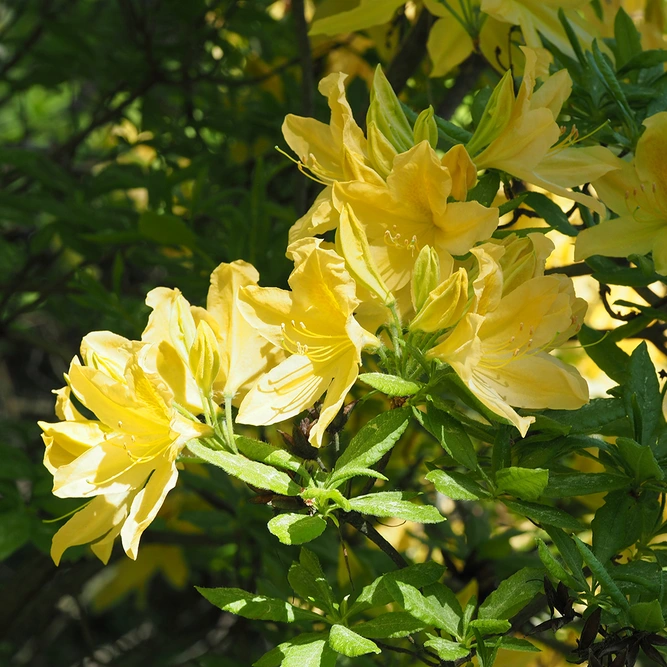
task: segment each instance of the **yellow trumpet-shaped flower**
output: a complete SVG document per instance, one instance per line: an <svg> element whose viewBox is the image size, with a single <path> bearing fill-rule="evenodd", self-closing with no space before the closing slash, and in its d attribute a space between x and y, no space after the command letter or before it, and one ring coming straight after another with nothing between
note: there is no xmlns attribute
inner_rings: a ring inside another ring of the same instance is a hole
<svg viewBox="0 0 667 667"><path fill-rule="evenodd" d="M495 168L563 197L582 203L599 212L604 212L600 203L595 198L567 189L597 179L616 168L609 160L611 153L605 147L575 147L571 145L576 135L557 143L562 132L556 121L564 102L570 95L572 82L567 70L562 70L544 79L543 84L535 91L537 55L533 49L522 47L526 60L524 75L518 94L514 95L511 73L507 74L499 84L468 147L478 169Z"/></svg>
<svg viewBox="0 0 667 667"><path fill-rule="evenodd" d="M496 247L495 258L482 249L476 249L480 266L472 308L440 343L428 352L429 357L439 359L451 366L474 395L490 410L514 424L524 437L534 418L519 416L514 407L534 409L576 409L588 401L588 387L576 369L551 356L548 351L560 344L580 328L586 303L575 297L571 280L562 276L539 276L530 278L503 296L502 283L494 278L501 270L497 258L503 251Z"/></svg>
<svg viewBox="0 0 667 667"><path fill-rule="evenodd" d="M490 237L498 223L498 209L485 207L476 202L447 202L454 189L460 192L467 191L470 174L457 150L457 157L451 163L465 166L456 169L454 174L443 164L427 141L421 143L396 157L386 183L380 186L359 182L337 183L334 187L334 205L340 210L348 204L366 231L372 255L382 278L389 289L398 297L397 292L409 283L417 255L425 245L431 246L437 254L443 274L449 275L453 262L452 255L466 254L475 243Z"/></svg>
<svg viewBox="0 0 667 667"><path fill-rule="evenodd" d="M71 364L67 378L68 386L58 392L56 411L62 421L52 424L40 422L46 447L44 463L54 476L54 494L59 497L90 498L89 503L72 517L54 536L51 553L57 565L68 546L92 542L91 548L102 561L108 561L115 538L120 535L124 550L132 558L136 558L141 535L155 517L169 491L177 481L176 458L189 440L211 434L211 429L195 419L184 416L173 406L173 393L161 378L146 371L141 362L150 351L147 346L128 341L107 332L97 332L87 335L82 346L83 360L93 359L96 364L83 366L75 359ZM72 404L71 393L97 418L87 420ZM106 358L102 354L112 338L119 344L119 351Z"/></svg>
<svg viewBox="0 0 667 667"><path fill-rule="evenodd" d="M281 128L286 142L296 154L302 166L308 169L315 177L327 186L320 194L308 212L294 224L290 232L290 243L305 236L312 236L332 228L331 219L331 184L338 181L357 180L380 184L382 180L372 167L368 158L366 138L354 119L352 111L346 99L344 82L348 75L342 73L332 73L320 81L319 90L328 100L331 111L331 119L328 125L312 118L287 115Z"/></svg>
<svg viewBox="0 0 667 667"><path fill-rule="evenodd" d="M626 257L632 254L644 254L652 251L656 272L667 276L667 169L665 161L667 150L667 112L662 112L648 118L644 122L646 129L637 144L634 159L631 163L614 157L609 160L617 169L594 182L595 189L602 200L618 217L582 231L576 239L575 259L584 259L594 254L616 257Z"/></svg>
<svg viewBox="0 0 667 667"><path fill-rule="evenodd" d="M357 323L352 314L359 302L355 294L355 284L346 269L344 260L333 251L322 249L320 240L311 238L295 242L287 249L296 264L289 281L292 292L275 288L245 287L240 292L240 309L250 325L269 341L282 347L290 356L260 378L241 403L237 419L240 423L266 425L285 420L312 406L325 391L326 395L317 423L310 432L310 443L317 447L322 445L325 430L336 415L358 374L361 350L366 346L376 346L377 340Z"/></svg>

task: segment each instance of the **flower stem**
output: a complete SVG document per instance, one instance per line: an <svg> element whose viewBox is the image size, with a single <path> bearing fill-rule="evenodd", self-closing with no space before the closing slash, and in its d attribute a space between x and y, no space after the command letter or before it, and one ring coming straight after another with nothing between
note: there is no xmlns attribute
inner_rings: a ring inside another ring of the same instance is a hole
<svg viewBox="0 0 667 667"><path fill-rule="evenodd" d="M238 454L238 450L236 446L233 427L232 412L232 396L225 396L225 422L227 439L232 451Z"/></svg>

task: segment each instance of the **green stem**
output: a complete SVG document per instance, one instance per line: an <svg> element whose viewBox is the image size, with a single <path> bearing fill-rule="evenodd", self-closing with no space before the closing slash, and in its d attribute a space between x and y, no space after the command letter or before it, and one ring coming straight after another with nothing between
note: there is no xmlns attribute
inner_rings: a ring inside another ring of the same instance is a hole
<svg viewBox="0 0 667 667"><path fill-rule="evenodd" d="M229 445L234 453L238 453L238 450L236 446L234 435L232 413L232 396L225 396L225 420L226 434Z"/></svg>

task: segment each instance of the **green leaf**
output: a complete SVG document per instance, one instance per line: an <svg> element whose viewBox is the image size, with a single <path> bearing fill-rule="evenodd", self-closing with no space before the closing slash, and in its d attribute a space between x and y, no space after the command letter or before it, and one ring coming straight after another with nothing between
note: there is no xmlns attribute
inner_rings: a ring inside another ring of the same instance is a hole
<svg viewBox="0 0 667 667"><path fill-rule="evenodd" d="M424 623L406 612L391 612L384 613L366 622L353 626L354 631L360 635L371 639L400 638L424 629Z"/></svg>
<svg viewBox="0 0 667 667"><path fill-rule="evenodd" d="M470 622L470 627L478 632L481 636L503 634L511 628L511 624L507 620L493 619L475 619ZM522 607L516 610L518 612Z"/></svg>
<svg viewBox="0 0 667 667"><path fill-rule="evenodd" d="M606 473L583 473L579 472L567 473L556 473L550 472L548 485L543 495L548 498L560 498L587 495L617 490L626 488L630 482L628 478L622 475Z"/></svg>
<svg viewBox="0 0 667 667"><path fill-rule="evenodd" d="M569 573L565 569L551 552L545 543L541 539L537 538L538 552L540 559L547 570L556 580L564 583L567 587L577 591L580 587L580 583Z"/></svg>
<svg viewBox="0 0 667 667"><path fill-rule="evenodd" d="M560 7L558 11L558 17L561 24L572 47L577 59L581 65L585 65L586 61L580 42L573 28L562 7Z"/></svg>
<svg viewBox="0 0 667 667"><path fill-rule="evenodd" d="M6 559L13 553L19 549L30 539L31 533L31 522L30 515L23 511L13 511L0 514L0 562Z"/></svg>
<svg viewBox="0 0 667 667"><path fill-rule="evenodd" d="M286 473L279 471L272 467L249 459L244 456L220 450L214 450L202 445L198 440L191 440L188 444L188 448L192 454L208 462L221 468L229 474L257 488L269 490L282 495L297 496L302 489L294 483Z"/></svg>
<svg viewBox="0 0 667 667"><path fill-rule="evenodd" d="M351 607L348 613L350 617L366 609L379 606L383 606L392 602L393 598L387 587L387 583L393 581L400 581L418 588L434 583L443 575L445 567L433 561L428 561L382 575L370 584L364 587Z"/></svg>
<svg viewBox="0 0 667 667"><path fill-rule="evenodd" d="M284 449L279 448L265 442L242 436L236 436L235 441L240 453L251 459L273 467L298 473L305 477L308 473L303 466L303 460Z"/></svg>
<svg viewBox="0 0 667 667"><path fill-rule="evenodd" d="M325 489L314 487L310 487L303 490L300 495L305 500L314 500L318 510L324 513L329 508L329 504L332 502L345 511L351 511L350 501L342 495L337 489Z"/></svg>
<svg viewBox="0 0 667 667"><path fill-rule="evenodd" d="M180 218L176 216L168 214L160 214L146 210L139 218L138 227L140 233L145 237L162 245L186 246L193 249L196 245L196 236L190 227Z"/></svg>
<svg viewBox="0 0 667 667"><path fill-rule="evenodd" d="M245 618L290 623L298 621L321 621L323 617L312 612L298 608L282 600L248 592L237 588L209 588L195 587L209 602L223 610Z"/></svg>
<svg viewBox="0 0 667 667"><path fill-rule="evenodd" d="M521 194L506 202L502 204L499 208L499 216L501 217L514 210L520 206L524 201L528 193L521 193Z"/></svg>
<svg viewBox="0 0 667 667"><path fill-rule="evenodd" d="M268 522L267 526L270 532L276 536L283 544L292 545L302 544L313 540L320 536L324 531L326 527L326 520L319 515L311 516L300 514L285 513L274 517Z"/></svg>
<svg viewBox="0 0 667 667"><path fill-rule="evenodd" d="M647 602L641 602L631 605L629 612L631 623L634 628L641 631L650 632L663 632L665 628L665 621L662 612L661 606L659 600L654 600Z"/></svg>
<svg viewBox="0 0 667 667"><path fill-rule="evenodd" d="M602 563L606 563L615 555L638 540L641 534L641 522L638 518L638 500L626 491L616 491L606 494L604 505L597 510L591 525L593 536L592 544L594 554Z"/></svg>
<svg viewBox="0 0 667 667"><path fill-rule="evenodd" d="M476 201L488 208L492 206L494 200L498 192L500 184L500 177L497 171L490 170L485 173L472 190L468 192L467 201Z"/></svg>
<svg viewBox="0 0 667 667"><path fill-rule="evenodd" d="M359 374L358 379L381 392L390 396L411 396L415 394L420 390L422 385L393 375L374 372L370 373Z"/></svg>
<svg viewBox="0 0 667 667"><path fill-rule="evenodd" d="M655 368L648 353L646 342L644 340L633 352L630 359L628 380L623 392L623 398L627 413L634 425L636 440L643 445L654 446L657 428L662 419L662 400Z"/></svg>
<svg viewBox="0 0 667 667"><path fill-rule="evenodd" d="M433 470L426 475L426 479L434 484L437 491L450 498L456 500L477 500L490 497L489 493L467 475L450 471L438 470Z"/></svg>
<svg viewBox="0 0 667 667"><path fill-rule="evenodd" d="M394 445L406 429L409 423L411 412L409 408L400 408L382 413L371 420L354 436L343 453L339 458L328 482L327 486L336 486L349 477L352 470L366 469L381 459Z"/></svg>
<svg viewBox="0 0 667 667"><path fill-rule="evenodd" d="M630 356L622 350L613 342L608 339L605 333L593 329L584 324L580 330L578 336L580 343L585 347L587 355L613 380L622 385L626 379Z"/></svg>
<svg viewBox="0 0 667 667"><path fill-rule="evenodd" d="M502 493L506 493L524 500L538 500L547 486L549 479L549 470L538 468L534 469L514 467L497 470L496 477L497 490Z"/></svg>
<svg viewBox="0 0 667 667"><path fill-rule="evenodd" d="M351 509L366 515L381 517L393 517L423 523L438 523L446 520L434 506L424 505L417 505L407 500L414 494L403 492L380 492L357 497L350 500Z"/></svg>
<svg viewBox="0 0 667 667"><path fill-rule="evenodd" d="M314 578L321 595L321 599L325 600L329 605L333 605L334 601L333 591L325 576L319 560L313 552L306 548L301 548L299 560L302 567L304 567Z"/></svg>
<svg viewBox="0 0 667 667"><path fill-rule="evenodd" d="M335 623L331 628L329 638L329 645L337 652L348 657L356 657L370 653L380 654L382 650L371 640L363 637L346 627Z"/></svg>
<svg viewBox="0 0 667 667"><path fill-rule="evenodd" d="M539 593L543 590L543 573L537 568L524 568L508 578L503 580L497 589L490 594L488 598L480 605L478 615L479 619L494 619L505 620L510 618L518 612Z"/></svg>
<svg viewBox="0 0 667 667"><path fill-rule="evenodd" d="M318 636L303 644L294 644L285 650L285 657L280 667L335 667L337 656L336 652L332 650L328 643L327 639L323 638L318 633Z"/></svg>
<svg viewBox="0 0 667 667"><path fill-rule="evenodd" d="M541 652L541 649L530 642L526 640L509 636L505 636L498 639L498 647L507 650L521 652Z"/></svg>
<svg viewBox="0 0 667 667"><path fill-rule="evenodd" d="M635 441L629 438L619 437L616 441L617 448L622 458L634 475L636 482L641 483L647 480L652 479L662 480L664 476L663 472L655 458L652 449L647 445L641 445Z"/></svg>
<svg viewBox="0 0 667 667"><path fill-rule="evenodd" d="M425 597L437 611L439 617L447 632L455 637L459 637L461 622L463 616L463 612L460 603L451 589L441 582L436 582L423 588L423 593Z"/></svg>
<svg viewBox="0 0 667 667"><path fill-rule="evenodd" d="M533 192L529 192L524 199L524 203L534 210L550 226L560 232L568 236L576 236L579 230L571 224L565 213L558 205L542 193Z"/></svg>
<svg viewBox="0 0 667 667"><path fill-rule="evenodd" d="M587 589L587 583L582 571L583 561L581 555L572 538L559 528L547 525L544 528L572 573L579 583L581 591Z"/></svg>
<svg viewBox="0 0 667 667"><path fill-rule="evenodd" d="M634 22L624 9L620 7L617 12L614 24L614 34L616 45L616 68L619 69L637 55L642 53L641 38L640 34L635 26Z"/></svg>
<svg viewBox="0 0 667 667"><path fill-rule="evenodd" d="M617 398L595 398L578 410L547 410L542 413L543 416L555 421L568 428L568 433L575 434L597 434L606 426L625 417L625 408L622 400Z"/></svg>
<svg viewBox="0 0 667 667"><path fill-rule="evenodd" d="M427 412L424 416L424 425L440 442L449 455L458 463L472 470L477 468L477 456L471 440L461 424L444 411L429 403Z"/></svg>
<svg viewBox="0 0 667 667"><path fill-rule="evenodd" d="M10 480L29 479L33 477L33 465L30 459L25 452L11 445L0 443L0 459L3 463L0 467L0 479Z"/></svg>
<svg viewBox="0 0 667 667"><path fill-rule="evenodd" d="M470 654L470 650L464 646L454 642L435 636L429 635L430 639L423 643L427 647L433 649L441 660L448 661L454 661L465 658Z"/></svg>
<svg viewBox="0 0 667 667"><path fill-rule="evenodd" d="M331 611L334 605L333 591L323 572L319 561L314 553L302 547L300 554L300 562L292 564L288 573L288 580L295 593L303 599Z"/></svg>
<svg viewBox="0 0 667 667"><path fill-rule="evenodd" d="M347 480L357 476L377 478L384 481L388 481L387 477L381 473L371 468L358 467L352 466L347 466L339 471L334 471L335 475L333 475L331 479L326 485L331 488L337 488L343 484Z"/></svg>
<svg viewBox="0 0 667 667"><path fill-rule="evenodd" d="M623 76L633 71L640 69L649 69L667 62L667 51L660 49L648 50L638 54L622 66L618 71L619 76Z"/></svg>
<svg viewBox="0 0 667 667"><path fill-rule="evenodd" d="M421 621L427 626L431 626L448 631L449 623L447 619L442 617L439 605L420 593L418 589L411 585L397 580L390 580L386 582L387 588L391 593L395 601L406 611L414 617Z"/></svg>
<svg viewBox="0 0 667 667"><path fill-rule="evenodd" d="M591 550L578 538L574 536L575 543L584 561L598 581L603 590L609 595L615 604L625 611L629 611L629 603L601 562L595 556Z"/></svg>
<svg viewBox="0 0 667 667"><path fill-rule="evenodd" d="M636 126L636 122L625 95L614 72L607 56L601 52L596 39L592 44L592 50L586 53L587 59L593 70L597 73L610 95L615 101L629 125L633 128Z"/></svg>
<svg viewBox="0 0 667 667"><path fill-rule="evenodd" d="M503 499L504 504L511 510L535 521L540 524L554 526L568 530L580 530L581 526L579 522L567 513L562 510L548 506L530 502L514 500L511 501Z"/></svg>

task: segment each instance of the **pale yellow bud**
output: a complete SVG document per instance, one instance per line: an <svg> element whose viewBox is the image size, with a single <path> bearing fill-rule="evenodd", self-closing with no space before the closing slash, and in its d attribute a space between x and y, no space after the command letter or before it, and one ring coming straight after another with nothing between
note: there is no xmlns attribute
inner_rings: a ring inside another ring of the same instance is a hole
<svg viewBox="0 0 667 667"><path fill-rule="evenodd" d="M189 365L197 384L206 394L210 393L214 381L218 374L220 367L220 357L217 337L208 323L204 320L200 320L196 330L196 336L189 354Z"/></svg>
<svg viewBox="0 0 667 667"><path fill-rule="evenodd" d="M375 71L370 97L370 104L367 116L367 127L373 121L378 129L395 149L399 154L408 150L413 146L413 132L398 99L379 64Z"/></svg>
<svg viewBox="0 0 667 667"><path fill-rule="evenodd" d="M515 100L513 79L509 69L497 85L487 103L478 126L473 136L467 145L467 150L471 155L475 155L497 138L510 120Z"/></svg>
<svg viewBox="0 0 667 667"><path fill-rule="evenodd" d="M424 140L428 141L432 148L436 149L438 141L438 129L434 117L434 111L432 106L430 106L420 113L415 123L413 131L414 143L417 144Z"/></svg>
<svg viewBox="0 0 667 667"><path fill-rule="evenodd" d="M385 284L371 255L370 247L364 230L349 205L345 204L341 212L340 220L336 237L336 252L345 259L346 268L356 283L362 286L388 306L392 305L395 301L394 297Z"/></svg>
<svg viewBox="0 0 667 667"><path fill-rule="evenodd" d="M438 256L435 250L426 244L420 251L414 265L411 284L411 292L412 304L415 312L419 312L426 301L428 296L436 287L440 280L440 264Z"/></svg>
<svg viewBox="0 0 667 667"><path fill-rule="evenodd" d="M431 333L452 327L458 322L465 313L468 306L468 280L466 270L460 268L431 292L419 312L409 325L411 331L418 330Z"/></svg>
<svg viewBox="0 0 667 667"><path fill-rule="evenodd" d="M369 121L367 128L367 147L368 155L372 165L379 174L385 179L392 170L394 158L397 154L396 150L378 128L374 121Z"/></svg>
<svg viewBox="0 0 667 667"><path fill-rule="evenodd" d="M534 233L524 237L519 237L513 234L498 242L505 250L499 260L503 276L503 294L507 294L526 281L544 274L545 260L553 249L553 244L544 234Z"/></svg>

